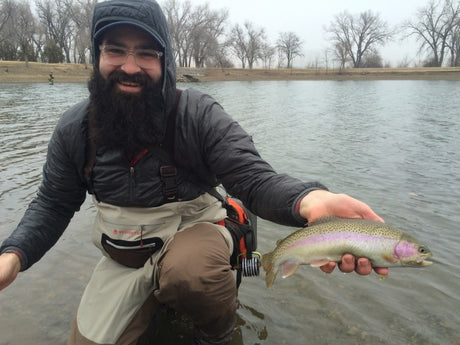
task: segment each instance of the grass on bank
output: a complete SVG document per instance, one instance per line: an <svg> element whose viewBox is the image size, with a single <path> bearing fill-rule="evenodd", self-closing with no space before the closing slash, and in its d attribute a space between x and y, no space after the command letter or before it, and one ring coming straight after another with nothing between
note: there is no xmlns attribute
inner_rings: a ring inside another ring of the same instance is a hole
<svg viewBox="0 0 460 345"><path fill-rule="evenodd" d="M337 80L394 79L435 79L460 80L460 67L455 68L443 67L441 68L376 68L336 70L316 69L251 69L231 68L227 69L213 68L200 69L196 68L177 68L177 76L179 81L190 81L194 80L203 81L285 80ZM86 66L81 64L51 64L31 62L26 66L25 62L17 61L0 61L0 83L48 83L49 73L53 74L55 83L72 82L87 82L92 69L91 65Z"/></svg>

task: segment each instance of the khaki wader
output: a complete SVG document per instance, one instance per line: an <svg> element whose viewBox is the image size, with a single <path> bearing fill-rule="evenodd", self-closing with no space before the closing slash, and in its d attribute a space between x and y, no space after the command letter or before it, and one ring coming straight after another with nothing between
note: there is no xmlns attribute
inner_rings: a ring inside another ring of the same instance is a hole
<svg viewBox="0 0 460 345"><path fill-rule="evenodd" d="M211 344L231 340L236 316L236 286L229 262L233 247L232 238L226 228L215 224L227 215L220 202L207 193L191 201L170 203L158 207L150 208L119 207L95 201L98 210L93 235L93 242L101 249L105 256L98 263L84 292L75 318L73 322L68 345L112 344L121 345L135 344L145 330L159 305L165 304L188 316L197 328L200 336ZM134 241L156 237L160 238L164 243L163 247L152 254L140 268L127 267L113 260L101 244L101 236L109 236L112 242Z"/></svg>

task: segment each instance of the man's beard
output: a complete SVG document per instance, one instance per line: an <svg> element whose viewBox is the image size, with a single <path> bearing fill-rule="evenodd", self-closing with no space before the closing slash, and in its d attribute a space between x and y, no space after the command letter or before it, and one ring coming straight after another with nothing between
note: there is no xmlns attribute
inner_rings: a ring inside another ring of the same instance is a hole
<svg viewBox="0 0 460 345"><path fill-rule="evenodd" d="M164 104L159 83L155 83L149 76L142 74L129 75L119 70L112 72L106 80L98 70L94 70L88 85L90 96L89 119L92 128L91 132L98 148L111 149L122 149L130 160L144 149L161 142L164 134L165 123L164 114ZM118 90L117 83L121 81L139 83L143 89L138 93L131 94Z"/></svg>

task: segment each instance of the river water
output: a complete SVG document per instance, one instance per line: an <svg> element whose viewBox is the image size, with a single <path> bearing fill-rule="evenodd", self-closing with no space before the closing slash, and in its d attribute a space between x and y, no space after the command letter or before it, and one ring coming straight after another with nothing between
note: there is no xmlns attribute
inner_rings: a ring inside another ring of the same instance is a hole
<svg viewBox="0 0 460 345"><path fill-rule="evenodd" d="M435 265L424 268L391 269L387 279L382 280L375 274L364 277L336 272L328 275L315 268L303 266L292 276L284 280L278 277L271 289L265 287L264 275L244 279L239 291L238 325L232 345L279 344L301 345L306 344L460 344L460 131L460 81L296 81L199 83L192 86L211 94L251 133L260 152L278 171L308 180L319 180L333 191L346 193L366 202L391 225L399 226L428 246L434 254ZM100 255L90 243L90 227L95 212L88 199L58 243L39 263L20 275L15 283L0 293L0 344L65 344L70 323L83 290ZM0 84L0 240L4 239L16 226L39 184L49 136L61 113L75 102L87 96L85 84L57 84L53 86L42 84ZM186 345L191 328L168 314L161 319L165 328L160 335L159 345ZM273 249L277 240L286 236L294 229L259 220L259 251L264 253Z"/></svg>

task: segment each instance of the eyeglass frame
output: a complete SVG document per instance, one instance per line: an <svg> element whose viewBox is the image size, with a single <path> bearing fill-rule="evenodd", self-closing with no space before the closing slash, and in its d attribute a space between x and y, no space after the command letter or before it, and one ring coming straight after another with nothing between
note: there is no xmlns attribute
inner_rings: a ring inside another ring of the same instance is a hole
<svg viewBox="0 0 460 345"><path fill-rule="evenodd" d="M146 51L146 50L154 52L157 56L155 59L160 61L164 54L164 53L155 49L150 48L146 49L140 48L135 48L129 49L122 46L120 46L113 44L100 44L99 47L100 52L105 55L107 52L105 51L106 47L113 47L124 51L125 53L125 58L123 62L119 64L117 63L112 63L108 60L107 59L107 63L113 66L121 66L125 64L130 54L131 55L132 55L137 66L143 69L151 69L155 67L144 67L140 65L139 64L137 58L137 52L142 51Z"/></svg>

